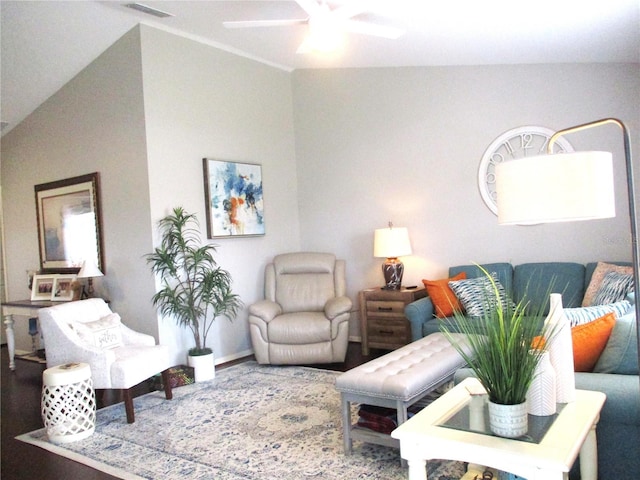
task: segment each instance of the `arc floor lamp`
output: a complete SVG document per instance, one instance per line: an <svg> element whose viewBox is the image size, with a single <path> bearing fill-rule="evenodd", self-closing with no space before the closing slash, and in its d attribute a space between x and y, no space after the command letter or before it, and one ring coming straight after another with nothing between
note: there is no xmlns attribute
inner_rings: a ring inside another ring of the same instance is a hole
<svg viewBox="0 0 640 480"><path fill-rule="evenodd" d="M615 199L613 185L613 165L611 153L594 151L552 154L554 144L560 136L609 124L616 124L622 131L623 135L632 248L633 276L635 292L635 315L638 347L638 360L640 364L640 296L638 292L640 285L639 261L640 253L638 246L634 180L629 131L622 121L614 118L607 118L559 130L549 138L546 155L526 157L501 163L496 166L496 183L498 214L498 222L505 225L514 224L529 224L609 218L615 216Z"/></svg>

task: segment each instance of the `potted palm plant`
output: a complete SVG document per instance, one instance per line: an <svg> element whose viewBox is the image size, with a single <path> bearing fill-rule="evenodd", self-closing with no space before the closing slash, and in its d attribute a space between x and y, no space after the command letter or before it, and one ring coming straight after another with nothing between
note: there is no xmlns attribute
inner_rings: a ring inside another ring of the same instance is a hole
<svg viewBox="0 0 640 480"><path fill-rule="evenodd" d="M546 347L555 334L556 326L543 322L544 316L542 310L528 313L526 300L516 304L501 293L493 276L481 267L486 277L487 290L484 300L484 312L481 318L469 317L457 311L454 318L440 323L440 329L467 363L488 394L490 429L497 435L507 437L518 437L527 433L528 426L527 407L527 393L533 381L536 369L543 356ZM456 332L463 333L464 342L452 335ZM507 421L498 415L507 414ZM547 341L540 341L539 337L544 337Z"/></svg>
<svg viewBox="0 0 640 480"><path fill-rule="evenodd" d="M196 382L213 379L215 375L213 352L207 345L207 337L216 318L222 315L233 321L242 303L239 296L233 293L231 287L233 277L219 266L214 258L216 246L212 244L202 245L198 220L195 214L186 213L182 207L175 207L171 213L159 221L158 226L162 235L161 244L153 253L146 255L147 262L151 267L152 272L161 278L162 287L152 298L153 304L163 316L173 317L178 325L189 329L193 335L195 346L189 350L189 365L194 366Z"/></svg>

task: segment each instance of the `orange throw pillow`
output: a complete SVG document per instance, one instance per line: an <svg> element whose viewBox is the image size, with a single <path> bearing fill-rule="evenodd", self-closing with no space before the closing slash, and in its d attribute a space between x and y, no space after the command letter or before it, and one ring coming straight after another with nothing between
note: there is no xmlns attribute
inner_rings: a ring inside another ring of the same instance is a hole
<svg viewBox="0 0 640 480"><path fill-rule="evenodd" d="M435 309L435 316L441 318L453 316L454 311L461 311L462 307L457 297L447 283L453 281L466 279L466 272L461 272L454 277L431 281L423 279L422 281L427 291L428 295L431 299Z"/></svg>
<svg viewBox="0 0 640 480"><path fill-rule="evenodd" d="M591 372L595 366L607 343L616 321L615 313L611 312L591 322L574 327L571 329L573 345L574 369L577 372Z"/></svg>

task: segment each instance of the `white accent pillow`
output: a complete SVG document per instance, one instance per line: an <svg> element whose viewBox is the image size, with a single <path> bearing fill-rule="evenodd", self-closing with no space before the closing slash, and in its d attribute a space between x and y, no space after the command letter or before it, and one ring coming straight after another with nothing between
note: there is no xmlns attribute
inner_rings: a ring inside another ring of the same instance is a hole
<svg viewBox="0 0 640 480"><path fill-rule="evenodd" d="M102 349L111 349L123 346L122 336L120 328L121 324L121 317L116 313L112 313L98 320L90 322L73 322L71 326L73 330L77 333L81 340L88 344L95 346Z"/></svg>

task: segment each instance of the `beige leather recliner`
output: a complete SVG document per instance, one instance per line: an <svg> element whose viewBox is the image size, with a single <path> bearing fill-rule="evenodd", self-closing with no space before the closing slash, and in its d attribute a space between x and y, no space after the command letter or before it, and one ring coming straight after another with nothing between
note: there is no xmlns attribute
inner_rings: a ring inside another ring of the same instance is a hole
<svg viewBox="0 0 640 480"><path fill-rule="evenodd" d="M352 302L346 295L345 261L336 259L334 254L301 252L277 255L265 268L265 299L249 306L249 322L251 338L256 358L259 364L306 364L344 362L347 350L349 328L348 323Z"/></svg>

